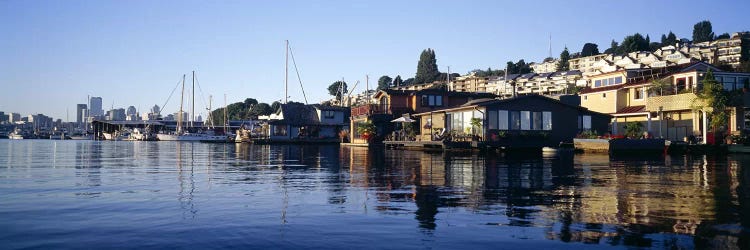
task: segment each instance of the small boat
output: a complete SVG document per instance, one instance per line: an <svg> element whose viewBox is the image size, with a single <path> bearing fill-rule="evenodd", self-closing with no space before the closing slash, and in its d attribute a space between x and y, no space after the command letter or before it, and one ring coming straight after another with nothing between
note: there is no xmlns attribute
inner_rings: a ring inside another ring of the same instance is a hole
<svg viewBox="0 0 750 250"><path fill-rule="evenodd" d="M72 140L93 140L94 138L92 134L76 134L78 135L73 134L75 135L71 135L68 137Z"/></svg>
<svg viewBox="0 0 750 250"><path fill-rule="evenodd" d="M153 133L151 131L149 127L148 127L144 129L135 128L130 134L129 140L136 141L153 141L157 140L157 136Z"/></svg>
<svg viewBox="0 0 750 250"><path fill-rule="evenodd" d="M24 139L24 137L21 130L18 128L17 128L12 132L8 135L9 140L10 139L19 140Z"/></svg>
<svg viewBox="0 0 750 250"><path fill-rule="evenodd" d="M235 135L234 141L237 143L247 143L252 142L251 135L251 131L253 130L248 129L247 130L243 124L236 132L236 137Z"/></svg>

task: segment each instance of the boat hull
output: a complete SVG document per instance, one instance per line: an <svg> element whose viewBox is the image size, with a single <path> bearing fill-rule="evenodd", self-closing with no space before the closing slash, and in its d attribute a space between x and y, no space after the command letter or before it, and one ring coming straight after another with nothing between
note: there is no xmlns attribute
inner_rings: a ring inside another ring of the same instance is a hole
<svg viewBox="0 0 750 250"><path fill-rule="evenodd" d="M157 134L158 141L189 141L212 142L228 142L228 136L212 135L188 134L180 135L170 134Z"/></svg>

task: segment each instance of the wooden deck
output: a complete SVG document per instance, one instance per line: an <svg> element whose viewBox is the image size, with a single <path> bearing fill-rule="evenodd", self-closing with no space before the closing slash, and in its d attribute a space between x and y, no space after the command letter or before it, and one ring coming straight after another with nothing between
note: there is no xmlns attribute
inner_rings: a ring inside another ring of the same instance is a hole
<svg viewBox="0 0 750 250"><path fill-rule="evenodd" d="M386 148L397 149L404 149L427 150L468 150L479 149L485 146L480 142L455 142L433 141L384 141L383 143Z"/></svg>

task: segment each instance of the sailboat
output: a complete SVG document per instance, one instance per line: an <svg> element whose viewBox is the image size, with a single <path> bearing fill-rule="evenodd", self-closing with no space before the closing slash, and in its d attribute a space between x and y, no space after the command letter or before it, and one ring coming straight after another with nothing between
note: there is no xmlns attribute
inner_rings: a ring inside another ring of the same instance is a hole
<svg viewBox="0 0 750 250"><path fill-rule="evenodd" d="M183 128L183 105L184 99L185 79L185 75L183 75L181 100L180 109L178 115L177 128L175 133L169 134L161 133L157 134L157 139L160 141L190 141L213 142L225 142L229 141L229 137L225 135L218 135L213 133L213 131L204 131L200 130L196 132L190 132ZM193 70L193 76L192 74L193 82L193 101L194 98L195 74ZM194 102L193 107L191 114L194 114Z"/></svg>

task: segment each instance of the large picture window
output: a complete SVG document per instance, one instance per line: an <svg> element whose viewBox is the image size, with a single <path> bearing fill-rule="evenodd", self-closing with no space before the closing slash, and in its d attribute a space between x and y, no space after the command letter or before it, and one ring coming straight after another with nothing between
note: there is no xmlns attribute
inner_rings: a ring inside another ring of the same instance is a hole
<svg viewBox="0 0 750 250"><path fill-rule="evenodd" d="M540 112L533 112L532 115L532 130L542 130L542 113Z"/></svg>
<svg viewBox="0 0 750 250"><path fill-rule="evenodd" d="M491 110L493 111L488 111L488 129L492 130L494 129L498 129L498 124L497 111Z"/></svg>
<svg viewBox="0 0 750 250"><path fill-rule="evenodd" d="M531 112L529 111L521 111L521 130L530 130L531 128Z"/></svg>
<svg viewBox="0 0 750 250"><path fill-rule="evenodd" d="M509 112L506 110L499 110L498 113L498 129L503 130L508 130L509 128L509 122L508 118Z"/></svg>
<svg viewBox="0 0 750 250"><path fill-rule="evenodd" d="M519 111L511 111L510 114L510 120L511 130L520 130L521 128L521 115Z"/></svg>
<svg viewBox="0 0 750 250"><path fill-rule="evenodd" d="M551 112L547 112L542 112L543 119L542 124L543 122L543 130L552 130L552 117Z"/></svg>

